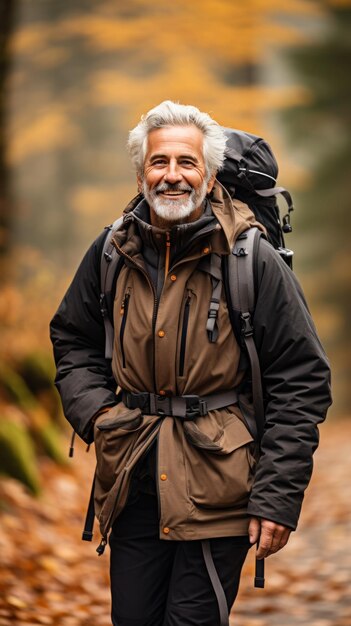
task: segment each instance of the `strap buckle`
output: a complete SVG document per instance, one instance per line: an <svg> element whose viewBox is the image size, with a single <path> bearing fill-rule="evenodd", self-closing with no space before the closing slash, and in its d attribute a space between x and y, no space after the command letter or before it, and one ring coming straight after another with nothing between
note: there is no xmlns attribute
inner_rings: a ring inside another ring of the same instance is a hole
<svg viewBox="0 0 351 626"><path fill-rule="evenodd" d="M105 294L104 293L100 293L99 303L100 305L100 311L103 318L107 315L106 300Z"/></svg>
<svg viewBox="0 0 351 626"><path fill-rule="evenodd" d="M166 396L156 395L155 394L155 399L156 413L161 417L163 417L172 413L171 408L171 398Z"/></svg>
<svg viewBox="0 0 351 626"><path fill-rule="evenodd" d="M142 410L147 411L149 406L149 393L145 392L138 393L130 392L122 392L122 399L127 408L132 409L139 408Z"/></svg>
<svg viewBox="0 0 351 626"><path fill-rule="evenodd" d="M182 397L184 397L186 401L186 407L187 405L186 411L185 418L190 420L195 418L199 416L205 416L208 412L207 404L206 400L205 400L198 396L194 395L186 395Z"/></svg>
<svg viewBox="0 0 351 626"><path fill-rule="evenodd" d="M138 393L128 392L122 392L122 399L127 408L131 409L140 408L141 411L147 414L158 415L161 417L168 415L178 417L184 420L190 420L200 416L205 416L208 412L208 408L206 400L196 395L186 395L182 396L183 403L183 408L179 413L175 412L178 410L173 400L172 396L166 396L145 392Z"/></svg>
<svg viewBox="0 0 351 626"><path fill-rule="evenodd" d="M92 541L93 537L93 533L92 531L84 530L82 534L82 540L87 541Z"/></svg>
<svg viewBox="0 0 351 626"><path fill-rule="evenodd" d="M252 336L253 334L253 327L251 315L249 312L245 312L247 313L242 313L240 317L241 319L241 331L243 336L248 337Z"/></svg>

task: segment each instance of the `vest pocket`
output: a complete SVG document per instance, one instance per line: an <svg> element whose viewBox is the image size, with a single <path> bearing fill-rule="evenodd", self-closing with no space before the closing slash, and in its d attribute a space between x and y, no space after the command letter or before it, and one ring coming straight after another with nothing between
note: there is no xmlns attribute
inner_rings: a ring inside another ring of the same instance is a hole
<svg viewBox="0 0 351 626"><path fill-rule="evenodd" d="M218 420L217 429L208 423L209 416L203 419L203 425L200 419L197 420L202 433L208 441L212 440L215 449L203 446L194 441L186 448L185 461L189 498L198 509L215 509L240 508L246 504L252 487L255 466L251 450L253 442L252 437L239 417L224 410L222 414L222 420ZM197 471L200 466L202 471Z"/></svg>
<svg viewBox="0 0 351 626"><path fill-rule="evenodd" d="M123 456L127 459L127 453L132 451L137 437L140 430L143 426L143 417L139 409L129 410L120 403L98 418L94 427L94 438L97 463L97 475L100 482L107 491L114 481Z"/></svg>
<svg viewBox="0 0 351 626"><path fill-rule="evenodd" d="M127 500L130 482L135 465L148 450L156 436L160 426L161 420L152 416L142 416L139 409L129 410L121 404L111 409L111 416L107 418L100 417L95 425L95 446L97 463L96 468L95 490L94 494L95 512L99 520L101 533L105 538L115 518L123 508Z"/></svg>
<svg viewBox="0 0 351 626"><path fill-rule="evenodd" d="M94 425L94 436L96 459L97 463L96 468L96 483L95 496L99 494L99 509L107 494L117 480L119 475L128 461L130 456L133 452L141 432L145 427L144 418L139 409L130 410L125 407L122 402L113 407L106 413L99 416Z"/></svg>
<svg viewBox="0 0 351 626"><path fill-rule="evenodd" d="M183 376L184 372L184 367L186 347L189 319L191 300L191 293L189 291L186 299L184 308L182 325L181 338L180 348L179 369L179 376Z"/></svg>

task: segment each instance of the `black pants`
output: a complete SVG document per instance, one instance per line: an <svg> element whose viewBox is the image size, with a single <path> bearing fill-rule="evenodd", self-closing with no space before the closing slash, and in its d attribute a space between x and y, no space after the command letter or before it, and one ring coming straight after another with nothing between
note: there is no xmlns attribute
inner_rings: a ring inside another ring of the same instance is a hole
<svg viewBox="0 0 351 626"><path fill-rule="evenodd" d="M216 598L204 560L200 541L167 541L159 539L157 499L153 495L141 494L137 500L126 507L114 524L110 539L111 555L111 567L112 621L114 626L217 626L219 622L219 611ZM237 594L241 570L250 545L248 536L211 539L210 543L214 563L225 592L229 612Z"/></svg>

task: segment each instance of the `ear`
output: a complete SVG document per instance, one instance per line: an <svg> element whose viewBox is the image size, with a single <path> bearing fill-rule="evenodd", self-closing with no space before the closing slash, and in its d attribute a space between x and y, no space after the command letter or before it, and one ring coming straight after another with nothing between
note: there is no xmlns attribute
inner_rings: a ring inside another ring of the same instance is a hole
<svg viewBox="0 0 351 626"><path fill-rule="evenodd" d="M216 173L214 173L209 180L207 186L207 194L208 194L212 191L216 178Z"/></svg>

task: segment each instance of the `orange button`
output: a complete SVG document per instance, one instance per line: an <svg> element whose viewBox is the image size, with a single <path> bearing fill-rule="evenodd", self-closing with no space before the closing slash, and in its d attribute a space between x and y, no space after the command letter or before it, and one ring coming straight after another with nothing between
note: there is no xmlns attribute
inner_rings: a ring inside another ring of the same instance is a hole
<svg viewBox="0 0 351 626"><path fill-rule="evenodd" d="M163 528L163 533L165 534L169 534L170 530L170 528L166 527Z"/></svg>
<svg viewBox="0 0 351 626"><path fill-rule="evenodd" d="M167 476L166 474L162 474L161 473L160 478L162 481L166 481L167 480Z"/></svg>
<svg viewBox="0 0 351 626"><path fill-rule="evenodd" d="M160 390L159 393L159 395L164 396L166 395L166 391L162 390Z"/></svg>
<svg viewBox="0 0 351 626"><path fill-rule="evenodd" d="M165 332L164 330L160 330L159 332L158 330L158 335L161 339L162 338L165 336Z"/></svg>
<svg viewBox="0 0 351 626"><path fill-rule="evenodd" d="M177 280L177 276L174 274L173 273L170 277L171 281L174 282Z"/></svg>
<svg viewBox="0 0 351 626"><path fill-rule="evenodd" d="M210 248L208 247L204 247L203 249L203 253L206 254L208 254L210 252Z"/></svg>

